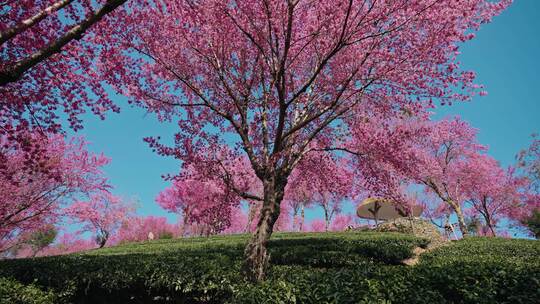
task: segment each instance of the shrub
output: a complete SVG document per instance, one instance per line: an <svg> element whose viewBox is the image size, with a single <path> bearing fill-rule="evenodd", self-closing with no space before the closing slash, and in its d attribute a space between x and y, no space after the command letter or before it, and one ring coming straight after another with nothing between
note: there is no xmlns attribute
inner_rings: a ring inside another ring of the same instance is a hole
<svg viewBox="0 0 540 304"><path fill-rule="evenodd" d="M172 239L174 238L174 234L172 232L168 231L163 231L158 234L158 239Z"/></svg>
<svg viewBox="0 0 540 304"><path fill-rule="evenodd" d="M26 286L12 279L0 278L0 304L49 304L56 303L57 297L53 292L49 291L44 291L36 286L31 284Z"/></svg>

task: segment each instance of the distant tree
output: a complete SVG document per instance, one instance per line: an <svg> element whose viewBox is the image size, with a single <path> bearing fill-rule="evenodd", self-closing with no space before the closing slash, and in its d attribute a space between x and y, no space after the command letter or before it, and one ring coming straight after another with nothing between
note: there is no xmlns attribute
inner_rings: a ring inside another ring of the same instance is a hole
<svg viewBox="0 0 540 304"><path fill-rule="evenodd" d="M56 227L50 225L48 226L33 232L30 235L25 241L24 243L28 245L32 248L32 256L35 256L39 252L54 242L58 234Z"/></svg>
<svg viewBox="0 0 540 304"><path fill-rule="evenodd" d="M40 229L46 225L54 223L62 214L62 209L74 196L84 196L110 188L101 170L110 160L104 156L92 154L86 150L86 142L81 138L76 138L66 141L63 136L57 135L46 137L37 134L33 138L40 143L46 158L40 162L40 167L35 170L30 170L23 164L28 160L25 153L18 150L14 150L0 146L4 156L0 165L4 169L0 175L0 251L17 239L19 234ZM0 142L10 141L7 137L0 137Z"/></svg>
<svg viewBox="0 0 540 304"><path fill-rule="evenodd" d="M516 176L512 167L506 170L500 167L499 163L492 158L486 155L476 155L470 158L463 170L465 183L463 183L467 197L466 201L472 214L480 216L483 220L491 235L496 236L496 227L499 221L504 218L518 222L522 212L529 209L526 198L529 183L527 179L522 177Z"/></svg>
<svg viewBox="0 0 540 304"><path fill-rule="evenodd" d="M326 224L324 220L322 219L313 219L309 224L309 228L308 226L309 231L314 232L322 232L326 231Z"/></svg>
<svg viewBox="0 0 540 304"><path fill-rule="evenodd" d="M337 215L336 215L332 222L330 226L330 230L335 231L344 231L353 226L354 226L354 216L349 214L339 214Z"/></svg>
<svg viewBox="0 0 540 304"><path fill-rule="evenodd" d="M83 251L95 248L96 244L95 240L90 239L86 239L80 238L80 234L73 234L64 232L60 235L54 243L46 247L37 254L43 256L59 255L66 254ZM28 255L23 255L20 257L25 257Z"/></svg>
<svg viewBox="0 0 540 304"><path fill-rule="evenodd" d="M77 223L82 225L80 231L83 232L87 231L93 233L97 244L100 248L104 247L111 236L131 217L134 210L132 206L107 191L102 192L91 195L88 201L78 201L70 205L65 211L65 213L73 223Z"/></svg>
<svg viewBox="0 0 540 304"><path fill-rule="evenodd" d="M149 233L152 233L157 239L166 238L171 238L178 234L178 227L172 224L168 223L166 217L147 216L143 217L137 216L131 216L125 221L123 221L122 225L112 237L111 241L115 243L128 242L144 241L148 240Z"/></svg>

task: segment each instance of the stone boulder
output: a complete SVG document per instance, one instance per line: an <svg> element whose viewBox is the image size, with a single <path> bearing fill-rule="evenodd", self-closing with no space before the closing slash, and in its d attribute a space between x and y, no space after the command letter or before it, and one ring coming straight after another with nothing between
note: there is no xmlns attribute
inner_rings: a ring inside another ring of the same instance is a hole
<svg viewBox="0 0 540 304"><path fill-rule="evenodd" d="M397 232L411 234L421 238L429 239L430 241L429 247L437 246L443 243L444 239L439 230L436 226L427 220L421 218L415 217L411 218L407 217L402 217L379 224L375 231L386 232Z"/></svg>

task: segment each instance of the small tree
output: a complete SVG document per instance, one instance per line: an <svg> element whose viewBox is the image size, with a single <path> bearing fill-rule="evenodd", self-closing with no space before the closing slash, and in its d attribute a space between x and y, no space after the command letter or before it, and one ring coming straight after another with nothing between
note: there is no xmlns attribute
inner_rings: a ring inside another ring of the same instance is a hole
<svg viewBox="0 0 540 304"><path fill-rule="evenodd" d="M535 238L539 239L540 237L540 210L536 210L527 218L525 218L522 222L524 226L528 229Z"/></svg>
<svg viewBox="0 0 540 304"><path fill-rule="evenodd" d="M92 195L88 201L79 201L74 203L65 210L65 214L70 218L73 223L77 223L82 225L80 232L86 231L94 233L95 240L100 248L104 247L109 239L131 216L134 208L108 192L104 191L103 192Z"/></svg>
<svg viewBox="0 0 540 304"><path fill-rule="evenodd" d="M36 256L38 252L42 250L53 243L56 238L58 234L56 227L52 226L48 226L36 231L31 233L29 237L25 242L27 244L32 248L32 256Z"/></svg>

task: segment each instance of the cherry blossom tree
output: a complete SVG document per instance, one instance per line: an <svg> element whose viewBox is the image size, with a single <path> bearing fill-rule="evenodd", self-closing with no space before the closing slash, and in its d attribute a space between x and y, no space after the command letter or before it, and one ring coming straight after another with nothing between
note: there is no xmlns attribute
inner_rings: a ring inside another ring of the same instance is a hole
<svg viewBox="0 0 540 304"><path fill-rule="evenodd" d="M310 208L314 201L315 188L314 190L313 185L310 181L310 176L306 174L302 174L302 170L295 170L291 176L285 192L284 203L288 205L292 212L292 229L296 231L303 231L305 222L305 209Z"/></svg>
<svg viewBox="0 0 540 304"><path fill-rule="evenodd" d="M0 249L10 245L21 232L33 231L47 225L54 224L63 214L62 209L73 197L86 195L109 188L106 178L103 176L102 167L109 163L109 159L102 155L95 155L86 150L87 143L81 138L76 138L66 141L63 136L57 135L46 137L37 134L34 139L39 141L46 157L40 164L41 168L31 171L27 170L23 164L28 161L25 153L19 150L6 149L1 145L2 153L5 157L2 163L3 170L0 179ZM0 141L8 141L6 137L0 137Z"/></svg>
<svg viewBox="0 0 540 304"><path fill-rule="evenodd" d="M194 233L207 235L216 234L224 230L229 227L232 211L232 207L240 203L236 201L231 202L234 198L229 195L215 183L201 181L192 179L180 180L173 180L173 185L159 194L156 200L161 207L168 211L181 215L183 220L183 226L184 234L190 230L189 227L196 228Z"/></svg>
<svg viewBox="0 0 540 304"><path fill-rule="evenodd" d="M486 148L478 143L476 137L476 130L471 127L465 122L457 118L439 121L433 124L432 130L429 136L425 137L419 152L418 172L416 178L420 183L424 185L442 201L450 206L452 211L456 214L461 232L464 238L469 234L463 213L463 203L468 199L466 187L472 180L466 169L478 154L486 152Z"/></svg>
<svg viewBox="0 0 540 304"><path fill-rule="evenodd" d="M365 121L357 122L352 147L357 155L353 160L357 164L363 185L372 193L386 197L405 205L408 200L406 193L403 189L409 184L420 184L450 208L436 208L438 217L449 217L449 211L456 214L461 231L464 237L468 236L468 231L463 212L465 202L468 198L467 186L474 184L474 176L470 174L475 159L485 152L486 148L478 143L476 137L476 130L466 123L458 118L445 119L440 121L431 121L428 113L422 110L414 112L412 116L408 114L400 118L389 119L374 115Z"/></svg>
<svg viewBox="0 0 540 304"><path fill-rule="evenodd" d="M285 190L284 203L292 208L293 222L293 230L297 226L299 231L303 231L304 217L304 209L312 205L316 204L322 207L325 215L326 227L327 231L334 215L340 212L343 200L352 196L354 192L352 188L353 182L353 175L350 171L349 165L338 159L332 154L319 152L320 153L311 153L303 158L295 168L290 176L288 184ZM297 218L300 211L300 219Z"/></svg>
<svg viewBox="0 0 540 304"><path fill-rule="evenodd" d="M327 232L334 217L341 212L343 201L348 198L352 197L353 193L352 184L353 186L353 175L345 162L337 162L328 157L328 155L318 154L318 161L319 166L317 166L318 174L312 175L315 177L312 182L315 186L316 190L314 199L316 204L322 208L324 213L325 229Z"/></svg>
<svg viewBox="0 0 540 304"><path fill-rule="evenodd" d="M500 219L513 217L516 209L526 208L524 198L526 197L524 192L528 185L527 179L516 177L512 168L505 170L499 166L498 162L486 155L478 155L470 159L464 169L470 185L466 185L468 198L467 201L472 210L473 215L480 215L482 218L491 235L496 236L496 227Z"/></svg>
<svg viewBox="0 0 540 304"><path fill-rule="evenodd" d="M66 208L65 213L73 223L81 224L80 232L90 232L94 234L96 242L100 248L104 247L109 239L129 218L134 210L133 206L123 201L119 198L107 191L103 191L90 196L89 200L85 201L77 201Z"/></svg>
<svg viewBox="0 0 540 304"><path fill-rule="evenodd" d="M444 102L466 100L480 88L473 83L474 73L460 70L457 60L459 44L474 37L473 31L504 9L509 1L496 2L480 0L468 0L457 3L452 0L380 1L346 0L320 1L226 1L216 0L163 2L147 5L146 1L130 1L110 16L112 22L96 28L96 37L107 37L108 42L101 47L98 67L101 79L111 84L119 92L164 120L176 119L180 130L175 136L175 146L165 147L156 139L148 139L149 143L161 153L192 163L192 150L211 152L227 145L237 154L244 153L254 174L262 185L262 196L235 190L232 183L226 185L241 197L263 202L257 228L245 251L245 271L252 280L262 280L268 263L267 242L280 215L280 208L289 177L296 166L307 154L322 149L339 148L334 144L349 136L350 125L362 117L367 108L388 113L412 104L431 104L435 99Z"/></svg>

